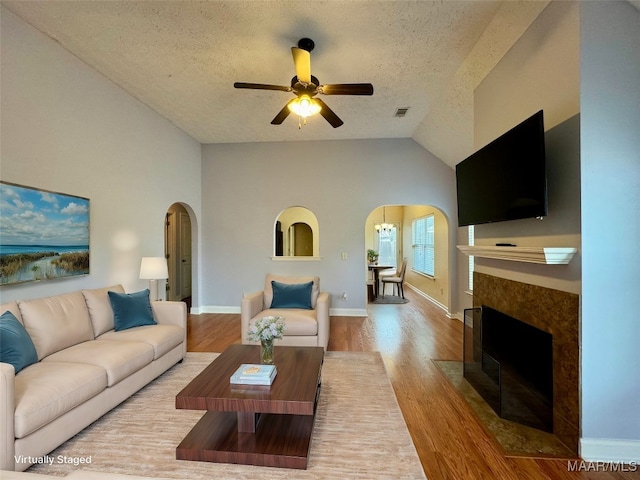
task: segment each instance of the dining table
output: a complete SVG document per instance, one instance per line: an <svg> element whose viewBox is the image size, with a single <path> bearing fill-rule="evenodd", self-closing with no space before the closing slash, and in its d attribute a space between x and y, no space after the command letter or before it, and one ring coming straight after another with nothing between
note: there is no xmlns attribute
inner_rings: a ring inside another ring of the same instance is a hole
<svg viewBox="0 0 640 480"><path fill-rule="evenodd" d="M379 272L382 270L392 269L397 268L391 265L368 264L368 270L373 271L374 283L374 296L377 298L379 295Z"/></svg>

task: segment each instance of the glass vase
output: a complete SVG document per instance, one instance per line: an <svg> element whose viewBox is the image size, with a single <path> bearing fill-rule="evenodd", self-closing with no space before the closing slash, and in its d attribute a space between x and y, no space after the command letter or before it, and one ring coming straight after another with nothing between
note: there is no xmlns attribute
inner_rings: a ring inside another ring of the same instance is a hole
<svg viewBox="0 0 640 480"><path fill-rule="evenodd" d="M274 340L270 339L271 340L261 340L261 364L273 364L274 362L273 358Z"/></svg>

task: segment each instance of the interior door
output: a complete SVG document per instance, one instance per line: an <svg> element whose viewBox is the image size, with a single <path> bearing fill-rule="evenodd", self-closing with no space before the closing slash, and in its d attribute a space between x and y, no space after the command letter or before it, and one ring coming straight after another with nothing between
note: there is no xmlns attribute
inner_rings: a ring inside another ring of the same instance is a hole
<svg viewBox="0 0 640 480"><path fill-rule="evenodd" d="M295 256L313 256L313 234L310 226L305 223L298 222L293 224L293 226L295 233L295 239L294 252Z"/></svg>
<svg viewBox="0 0 640 480"><path fill-rule="evenodd" d="M179 300L178 298L179 273L177 269L176 261L175 261L178 255L177 248L177 238L176 233L177 229L176 212L168 212L166 216L165 227L165 255L167 259L169 277L167 281L167 289L166 296L167 300Z"/></svg>
<svg viewBox="0 0 640 480"><path fill-rule="evenodd" d="M192 292L192 284L191 280L192 276L192 264L191 241L191 224L189 216L187 213L179 212L180 237L179 246L180 270L180 289L181 299L183 299L191 296Z"/></svg>

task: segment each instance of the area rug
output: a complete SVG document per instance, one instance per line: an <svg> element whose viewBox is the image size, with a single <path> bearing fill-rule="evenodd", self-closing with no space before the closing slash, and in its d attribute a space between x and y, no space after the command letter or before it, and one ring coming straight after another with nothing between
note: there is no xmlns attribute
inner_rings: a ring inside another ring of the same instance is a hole
<svg viewBox="0 0 640 480"><path fill-rule="evenodd" d="M200 418L204 412L175 409L175 395L214 359L217 354L203 353L188 353L186 359L57 449L48 456L55 458L90 458L90 464L78 466L66 463L31 466L30 472L63 476L77 469L177 479L369 479L426 479L425 475L385 370L383 360L378 352L327 352L322 371L322 385L311 444L307 470L301 470L175 460L175 448Z"/></svg>
<svg viewBox="0 0 640 480"><path fill-rule="evenodd" d="M369 303L376 304L404 304L409 303L409 300L401 298L402 297L396 296L378 296L374 301Z"/></svg>
<svg viewBox="0 0 640 480"><path fill-rule="evenodd" d="M449 361L433 360L434 363L475 412L477 417L489 432L491 432L508 456L544 457L555 458L574 458L575 456L555 435L533 428L500 418L463 376L462 362L456 361Z"/></svg>

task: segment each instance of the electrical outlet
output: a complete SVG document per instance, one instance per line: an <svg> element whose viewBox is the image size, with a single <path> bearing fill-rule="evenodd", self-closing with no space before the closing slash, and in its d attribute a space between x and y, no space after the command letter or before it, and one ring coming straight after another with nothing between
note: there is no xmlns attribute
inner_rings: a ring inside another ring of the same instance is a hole
<svg viewBox="0 0 640 480"><path fill-rule="evenodd" d="M342 295L341 299L342 301L346 301L348 297L346 292L343 292Z"/></svg>

